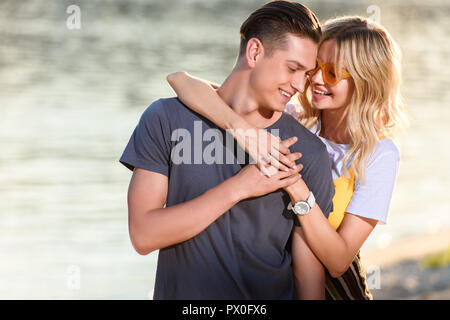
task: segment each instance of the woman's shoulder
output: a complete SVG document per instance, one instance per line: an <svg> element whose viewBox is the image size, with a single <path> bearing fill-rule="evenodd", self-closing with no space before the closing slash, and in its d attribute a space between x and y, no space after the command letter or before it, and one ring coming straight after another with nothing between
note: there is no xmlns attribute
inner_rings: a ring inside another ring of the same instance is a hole
<svg viewBox="0 0 450 320"><path fill-rule="evenodd" d="M383 138L379 140L378 140L375 146L375 148L374 152L381 155L384 154L390 154L399 156L400 155L400 151L398 146L396 142L390 138Z"/></svg>
<svg viewBox="0 0 450 320"><path fill-rule="evenodd" d="M400 157L400 150L396 142L390 138L383 138L378 140L374 147L369 160L369 166L382 160L384 161L389 160L395 162L399 161Z"/></svg>

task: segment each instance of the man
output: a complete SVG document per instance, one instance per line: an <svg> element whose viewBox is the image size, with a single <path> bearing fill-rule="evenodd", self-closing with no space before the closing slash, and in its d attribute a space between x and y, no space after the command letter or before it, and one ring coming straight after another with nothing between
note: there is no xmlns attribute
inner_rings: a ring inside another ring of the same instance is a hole
<svg viewBox="0 0 450 320"><path fill-rule="evenodd" d="M279 173L270 178L255 174L255 165L242 166L239 162L209 162L203 157L209 144L203 140L198 143L186 143L205 128L219 130L214 124L186 107L176 98L156 100L143 114L120 160L126 166L133 172L128 195L130 237L137 251L143 255L159 248L154 299L295 299L289 242L290 234L297 217L288 209L289 197L283 189L297 180L297 172ZM285 1L274 1L263 6L251 14L241 27L242 40L238 59L235 67L218 91L219 95L239 114L253 126L267 130L278 129L282 140L296 135L300 142L291 147L293 151L302 153L302 176L314 195L318 204L326 215L331 211L334 191L327 152L320 140L283 111L291 96L304 89L306 72L314 68L320 29L317 19L310 10L298 3ZM223 138L214 152L236 160L237 152L234 148L229 149ZM184 148L181 156L180 144L186 144L190 147Z"/></svg>

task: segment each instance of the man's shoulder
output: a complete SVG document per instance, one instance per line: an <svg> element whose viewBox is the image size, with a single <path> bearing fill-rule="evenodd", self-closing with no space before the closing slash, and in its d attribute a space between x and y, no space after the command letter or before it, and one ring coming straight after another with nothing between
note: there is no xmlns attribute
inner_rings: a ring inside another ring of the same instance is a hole
<svg viewBox="0 0 450 320"><path fill-rule="evenodd" d="M317 155L317 153L328 153L325 145L320 138L304 126L295 118L290 114L284 112L284 122L281 134L283 136L283 140L290 137L294 136L298 136L298 142L292 146L292 152L303 152L295 148L300 148L303 150L308 150L308 153L312 155Z"/></svg>
<svg viewBox="0 0 450 320"><path fill-rule="evenodd" d="M143 113L144 119L148 119L155 118L164 119L173 123L180 125L187 121L198 120L202 120L200 115L195 112L191 110L186 106L176 97L170 97L168 98L160 98L152 102L146 109Z"/></svg>
<svg viewBox="0 0 450 320"><path fill-rule="evenodd" d="M161 116L165 115L170 114L171 111L181 107L184 106L176 97L172 97L168 98L160 98L154 101L145 109L144 114L147 115L157 115Z"/></svg>

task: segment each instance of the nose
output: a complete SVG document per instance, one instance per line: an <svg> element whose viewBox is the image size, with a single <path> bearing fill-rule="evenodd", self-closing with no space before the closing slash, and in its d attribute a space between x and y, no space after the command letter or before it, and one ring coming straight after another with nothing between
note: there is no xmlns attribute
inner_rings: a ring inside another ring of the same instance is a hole
<svg viewBox="0 0 450 320"><path fill-rule="evenodd" d="M306 76L300 74L297 76L292 78L291 85L297 92L302 93L303 93L305 86L307 79L306 81Z"/></svg>
<svg viewBox="0 0 450 320"><path fill-rule="evenodd" d="M323 85L325 84L323 80L322 73L322 69L319 68L315 74L314 74L310 77L311 81L311 83L314 83L319 85Z"/></svg>

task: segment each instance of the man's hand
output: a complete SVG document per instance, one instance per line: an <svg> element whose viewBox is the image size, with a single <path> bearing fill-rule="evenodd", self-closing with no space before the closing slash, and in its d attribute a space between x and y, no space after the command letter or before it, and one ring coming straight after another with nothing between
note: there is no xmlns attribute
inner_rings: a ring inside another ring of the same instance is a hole
<svg viewBox="0 0 450 320"><path fill-rule="evenodd" d="M270 177L263 175L256 165L251 164L244 167L238 174L233 177L235 180L236 192L238 192L241 200L248 198L261 196L275 191L281 188L285 188L295 183L301 178L298 172L304 167L300 164L294 169L290 169L287 171L278 171Z"/></svg>

